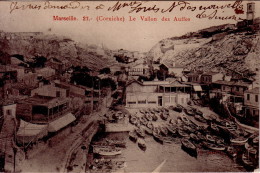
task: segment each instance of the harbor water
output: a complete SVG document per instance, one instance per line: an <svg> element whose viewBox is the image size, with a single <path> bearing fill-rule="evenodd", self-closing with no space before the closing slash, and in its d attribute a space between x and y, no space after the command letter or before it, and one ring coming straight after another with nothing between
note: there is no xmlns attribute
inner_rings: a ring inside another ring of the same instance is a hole
<svg viewBox="0 0 260 173"><path fill-rule="evenodd" d="M155 141L153 137L147 135L145 139L147 149L144 151L139 148L137 144L132 141L128 138L128 133L123 132L121 133L111 133L97 134L98 138L95 140L102 141L108 139L121 140L125 140L126 144L126 148L122 150L122 154L114 157L114 159L124 160L126 163L125 172L153 172L165 159L165 162L161 168L160 172L225 172L243 172L247 171L242 167L244 166L239 165L229 157L227 156L225 152L220 151L216 152L210 151L211 150L198 149L198 153L197 158L191 156L181 148L180 138L176 137L171 143L164 143L163 145Z"/></svg>

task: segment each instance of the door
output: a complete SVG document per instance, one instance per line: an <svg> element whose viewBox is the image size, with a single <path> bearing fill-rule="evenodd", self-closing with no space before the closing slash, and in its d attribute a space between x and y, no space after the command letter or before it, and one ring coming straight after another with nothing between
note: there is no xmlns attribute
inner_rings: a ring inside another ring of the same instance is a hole
<svg viewBox="0 0 260 173"><path fill-rule="evenodd" d="M162 96L158 96L158 106L162 106Z"/></svg>

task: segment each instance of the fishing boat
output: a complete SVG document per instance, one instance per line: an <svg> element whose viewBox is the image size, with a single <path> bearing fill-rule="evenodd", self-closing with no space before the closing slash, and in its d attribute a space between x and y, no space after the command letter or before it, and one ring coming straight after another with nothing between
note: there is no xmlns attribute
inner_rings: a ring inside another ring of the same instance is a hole
<svg viewBox="0 0 260 173"><path fill-rule="evenodd" d="M148 122L146 118L142 116L140 119L140 123L143 125L147 125Z"/></svg>
<svg viewBox="0 0 260 173"><path fill-rule="evenodd" d="M139 112L143 114L145 113L144 109L140 109Z"/></svg>
<svg viewBox="0 0 260 173"><path fill-rule="evenodd" d="M196 147L190 140L186 139L182 139L181 141L182 145L182 148L188 152L192 152L190 153L195 154L196 157L197 153L197 148Z"/></svg>
<svg viewBox="0 0 260 173"><path fill-rule="evenodd" d="M126 142L124 141L118 140L106 139L106 141L108 144L109 145L115 145L116 147L120 147L125 148L126 146Z"/></svg>
<svg viewBox="0 0 260 173"><path fill-rule="evenodd" d="M153 130L154 126L152 122L148 122L146 126L150 129Z"/></svg>
<svg viewBox="0 0 260 173"><path fill-rule="evenodd" d="M138 128L136 129L135 130L137 135L140 137L144 138L145 137L145 133L143 129L142 128Z"/></svg>
<svg viewBox="0 0 260 173"><path fill-rule="evenodd" d="M174 126L169 124L169 125L166 126L167 129L170 134L175 135L176 135L177 131L177 128Z"/></svg>
<svg viewBox="0 0 260 173"><path fill-rule="evenodd" d="M159 120L158 119L157 115L155 114L152 115L152 120L155 121Z"/></svg>
<svg viewBox="0 0 260 173"><path fill-rule="evenodd" d="M253 138L252 142L254 145L258 145L259 143L259 136Z"/></svg>
<svg viewBox="0 0 260 173"><path fill-rule="evenodd" d="M148 121L152 121L152 117L150 113L146 113L145 116Z"/></svg>
<svg viewBox="0 0 260 173"><path fill-rule="evenodd" d="M254 165L252 161L250 159L248 155L249 154L243 153L242 156L242 160L244 164L246 167L250 167L250 168L254 167Z"/></svg>
<svg viewBox="0 0 260 173"><path fill-rule="evenodd" d="M190 120L185 116L183 116L185 115L181 116L181 120L182 120L184 124L189 125L190 124Z"/></svg>
<svg viewBox="0 0 260 173"><path fill-rule="evenodd" d="M161 135L160 136L160 132L159 128L154 128L153 132L153 136L155 140L156 141L162 144L164 143L164 141Z"/></svg>
<svg viewBox="0 0 260 173"><path fill-rule="evenodd" d="M230 142L236 145L244 145L248 140L249 139L242 136L236 138L230 139Z"/></svg>
<svg viewBox="0 0 260 173"><path fill-rule="evenodd" d="M135 125L137 122L138 121L136 116L131 116L130 121L131 124Z"/></svg>
<svg viewBox="0 0 260 173"><path fill-rule="evenodd" d="M138 138L137 142L139 147L143 150L145 151L146 149L146 144L144 140L145 139Z"/></svg>
<svg viewBox="0 0 260 173"><path fill-rule="evenodd" d="M211 122L209 128L210 126L210 128L213 132L218 134L219 132L220 134L220 129L218 128L216 124Z"/></svg>
<svg viewBox="0 0 260 173"><path fill-rule="evenodd" d="M206 137L207 141L214 143L216 142L213 136L207 134Z"/></svg>
<svg viewBox="0 0 260 173"><path fill-rule="evenodd" d="M178 104L179 105L177 105L172 109L177 112L182 112L183 108L182 106Z"/></svg>
<svg viewBox="0 0 260 173"><path fill-rule="evenodd" d="M216 144L215 144L203 141L205 142L202 143L206 148L219 151L223 151L227 148L225 146L221 144L222 145Z"/></svg>
<svg viewBox="0 0 260 173"><path fill-rule="evenodd" d="M224 144L224 139L220 137L216 136L213 136L214 140L215 138L215 143L218 144Z"/></svg>
<svg viewBox="0 0 260 173"><path fill-rule="evenodd" d="M146 134L151 135L153 135L153 130L146 127L143 127L144 130Z"/></svg>
<svg viewBox="0 0 260 173"><path fill-rule="evenodd" d="M198 115L194 115L194 118L198 121L204 123L208 122L206 120L206 118L205 120L202 116Z"/></svg>
<svg viewBox="0 0 260 173"><path fill-rule="evenodd" d="M181 129L179 129L181 128L177 129L178 134L182 137L189 137L189 134L188 134Z"/></svg>
<svg viewBox="0 0 260 173"><path fill-rule="evenodd" d="M200 139L196 134L192 133L190 135L190 139L194 141L195 142L199 142L200 140Z"/></svg>
<svg viewBox="0 0 260 173"><path fill-rule="evenodd" d="M169 114L165 112L164 112L160 114L162 120L167 120L167 119L169 116Z"/></svg>
<svg viewBox="0 0 260 173"><path fill-rule="evenodd" d="M120 155L122 152L120 149L108 147L94 147L93 152L93 153L98 154L102 156L111 156Z"/></svg>
<svg viewBox="0 0 260 173"><path fill-rule="evenodd" d="M233 158L237 157L237 152L235 148L231 146L230 146L228 147L227 147L226 151L229 156Z"/></svg>
<svg viewBox="0 0 260 173"><path fill-rule="evenodd" d="M193 110L189 108L185 108L184 111L187 115L192 116L196 115L195 114Z"/></svg>
<svg viewBox="0 0 260 173"><path fill-rule="evenodd" d="M130 131L132 132L129 132L129 139L133 141L134 142L136 142L138 137L134 131Z"/></svg>
<svg viewBox="0 0 260 173"><path fill-rule="evenodd" d="M248 144L247 142L245 145L245 148L248 152L249 153L253 155L256 155L257 153L257 149L256 149Z"/></svg>
<svg viewBox="0 0 260 173"><path fill-rule="evenodd" d="M205 141L206 139L206 137L202 134L199 132L198 131L197 136L200 140L201 141Z"/></svg>
<svg viewBox="0 0 260 173"><path fill-rule="evenodd" d="M203 114L203 112L198 109L196 109L194 108L195 113L198 115L202 116Z"/></svg>
<svg viewBox="0 0 260 173"><path fill-rule="evenodd" d="M168 131L167 128L162 126L161 128L160 126L160 131L162 135L167 136L168 135Z"/></svg>

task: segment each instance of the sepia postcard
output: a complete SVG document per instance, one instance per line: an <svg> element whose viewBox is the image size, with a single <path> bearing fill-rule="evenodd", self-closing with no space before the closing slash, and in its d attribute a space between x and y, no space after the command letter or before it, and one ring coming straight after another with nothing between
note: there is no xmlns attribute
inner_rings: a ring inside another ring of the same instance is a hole
<svg viewBox="0 0 260 173"><path fill-rule="evenodd" d="M71 172L76 173L149 172L153 173L166 172L259 172L259 101L260 33L260 1L194 1L0 1L0 172Z"/></svg>

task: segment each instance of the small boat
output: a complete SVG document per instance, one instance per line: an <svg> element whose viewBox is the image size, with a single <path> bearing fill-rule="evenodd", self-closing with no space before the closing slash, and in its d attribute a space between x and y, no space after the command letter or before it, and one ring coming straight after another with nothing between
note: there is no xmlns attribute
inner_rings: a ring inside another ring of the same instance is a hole
<svg viewBox="0 0 260 173"><path fill-rule="evenodd" d="M177 112L182 112L183 108L182 106L178 104L179 105L177 105L172 109Z"/></svg>
<svg viewBox="0 0 260 173"><path fill-rule="evenodd" d="M134 131L130 131L132 132L129 132L129 139L133 141L134 142L136 142L138 137Z"/></svg>
<svg viewBox="0 0 260 173"><path fill-rule="evenodd" d="M133 116L130 118L130 123L134 125L136 124L138 120L137 121L137 117Z"/></svg>
<svg viewBox="0 0 260 173"><path fill-rule="evenodd" d="M254 165L252 161L250 159L248 155L249 154L243 153L242 156L242 160L245 166L249 167L251 167L249 168L254 167Z"/></svg>
<svg viewBox="0 0 260 173"><path fill-rule="evenodd" d="M254 138L253 138L252 142L254 145L258 145L259 143L259 136L258 136Z"/></svg>
<svg viewBox="0 0 260 173"><path fill-rule="evenodd" d="M125 148L126 146L126 142L124 141L116 140L106 139L106 142L110 145L115 145L117 147L121 147Z"/></svg>
<svg viewBox="0 0 260 173"><path fill-rule="evenodd" d="M226 151L229 156L233 158L235 158L237 156L237 152L234 147L230 146L228 147L227 147Z"/></svg>
<svg viewBox="0 0 260 173"><path fill-rule="evenodd" d="M191 139L195 142L199 142L200 140L200 138L196 135L193 133L190 134L190 139Z"/></svg>
<svg viewBox="0 0 260 173"><path fill-rule="evenodd" d="M145 139L138 138L137 142L139 147L143 150L145 151L146 149L146 144L144 140Z"/></svg>
<svg viewBox="0 0 260 173"><path fill-rule="evenodd" d="M146 126L150 129L153 130L154 126L152 122L149 121Z"/></svg>
<svg viewBox="0 0 260 173"><path fill-rule="evenodd" d="M181 141L182 145L182 148L188 152L192 152L190 153L196 156L197 156L197 148L196 147L190 140L186 139L182 139Z"/></svg>
<svg viewBox="0 0 260 173"><path fill-rule="evenodd" d="M170 124L175 124L175 121L172 117L169 121Z"/></svg>
<svg viewBox="0 0 260 173"><path fill-rule="evenodd" d="M248 144L247 142L245 145L245 149L249 152L248 153L255 155L257 154L257 149L256 149Z"/></svg>
<svg viewBox="0 0 260 173"><path fill-rule="evenodd" d="M220 129L218 128L216 124L211 122L210 124L210 128L213 132L218 133L220 133Z"/></svg>
<svg viewBox="0 0 260 173"><path fill-rule="evenodd" d="M164 143L164 141L161 135L160 136L160 132L159 128L154 128L153 132L153 136L156 141L162 144Z"/></svg>
<svg viewBox="0 0 260 173"><path fill-rule="evenodd" d="M203 114L202 117L207 120L210 121L212 121L213 120L211 116L206 114Z"/></svg>
<svg viewBox="0 0 260 173"><path fill-rule="evenodd" d="M158 119L157 115L155 114L152 115L152 120L155 121L159 120Z"/></svg>
<svg viewBox="0 0 260 173"><path fill-rule="evenodd" d="M203 142L203 145L208 148L214 150L221 151L223 151L227 148L223 145L219 145L207 142Z"/></svg>
<svg viewBox="0 0 260 173"><path fill-rule="evenodd" d="M220 145L223 144L224 144L224 139L222 138L217 136L213 136L214 140L215 138L215 143Z"/></svg>
<svg viewBox="0 0 260 173"><path fill-rule="evenodd" d="M182 137L189 137L189 134L188 134L181 129L177 129L178 134Z"/></svg>
<svg viewBox="0 0 260 173"><path fill-rule="evenodd" d="M201 141L205 141L206 139L206 137L199 132L198 131L197 136L200 140Z"/></svg>
<svg viewBox="0 0 260 173"><path fill-rule="evenodd" d="M146 134L151 135L153 135L153 130L150 129L146 127L143 127L144 130Z"/></svg>
<svg viewBox="0 0 260 173"><path fill-rule="evenodd" d="M185 115L181 116L181 120L182 120L184 124L189 125L191 123L189 119L185 116L183 116Z"/></svg>
<svg viewBox="0 0 260 173"><path fill-rule="evenodd" d="M141 126L141 122L138 118L135 124L136 127L140 127Z"/></svg>
<svg viewBox="0 0 260 173"><path fill-rule="evenodd" d="M138 136L144 138L145 137L145 133L143 129L142 128L138 128L135 130Z"/></svg>
<svg viewBox="0 0 260 173"><path fill-rule="evenodd" d="M153 118L152 117L150 113L146 113L145 116L148 121L152 121Z"/></svg>
<svg viewBox="0 0 260 173"><path fill-rule="evenodd" d="M204 123L208 122L207 121L207 120L203 118L203 117L199 115L195 115L194 118L198 121Z"/></svg>
<svg viewBox="0 0 260 173"><path fill-rule="evenodd" d="M169 135L168 134L168 131L166 127L160 127L161 134L165 136Z"/></svg>
<svg viewBox="0 0 260 173"><path fill-rule="evenodd" d="M102 156L111 156L120 155L122 152L120 149L108 147L94 147L93 152L93 153L98 154Z"/></svg>
<svg viewBox="0 0 260 173"><path fill-rule="evenodd" d="M170 125L166 126L167 129L170 134L175 135L176 135L177 131L177 128L175 126L168 124Z"/></svg>
<svg viewBox="0 0 260 173"><path fill-rule="evenodd" d="M216 142L213 136L207 134L206 137L207 141L214 143Z"/></svg>
<svg viewBox="0 0 260 173"><path fill-rule="evenodd" d="M202 116L203 114L203 112L198 109L194 109L195 113L198 115Z"/></svg>
<svg viewBox="0 0 260 173"><path fill-rule="evenodd" d="M143 114L145 113L143 109L140 109L139 112Z"/></svg>
<svg viewBox="0 0 260 173"><path fill-rule="evenodd" d="M140 119L140 123L143 125L147 125L148 122L146 118L145 117L141 117Z"/></svg>
<svg viewBox="0 0 260 173"><path fill-rule="evenodd" d="M162 120L167 120L167 119L169 116L169 114L165 112L164 112L160 114Z"/></svg>
<svg viewBox="0 0 260 173"><path fill-rule="evenodd" d="M188 108L185 108L184 111L187 115L192 116L196 115L195 114L192 109Z"/></svg>
<svg viewBox="0 0 260 173"><path fill-rule="evenodd" d="M240 137L238 137L234 139L230 139L230 142L237 145L244 145L248 140L249 139L242 136Z"/></svg>

